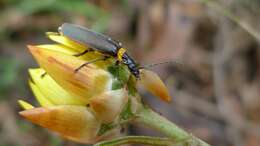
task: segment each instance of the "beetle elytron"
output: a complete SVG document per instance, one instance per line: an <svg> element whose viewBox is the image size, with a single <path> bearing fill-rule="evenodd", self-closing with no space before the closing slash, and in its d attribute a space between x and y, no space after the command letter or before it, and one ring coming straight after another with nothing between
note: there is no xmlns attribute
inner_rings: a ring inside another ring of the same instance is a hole
<svg viewBox="0 0 260 146"><path fill-rule="evenodd" d="M126 53L126 49L121 46L123 45L119 42L114 40L109 37L99 33L90 30L81 26L73 24L65 23L59 27L59 32L63 35L74 41L84 45L88 46L92 49L102 53L104 56L103 58L99 58L92 61L86 63L82 65L78 68L75 70L77 71L81 68L90 63L95 62L100 60L104 60L110 57L114 57L116 58L118 63L121 63L126 64L132 74L137 78L141 77L140 76L140 72L138 67L134 60ZM78 56L83 54L89 51L90 50L87 50L77 55Z"/></svg>

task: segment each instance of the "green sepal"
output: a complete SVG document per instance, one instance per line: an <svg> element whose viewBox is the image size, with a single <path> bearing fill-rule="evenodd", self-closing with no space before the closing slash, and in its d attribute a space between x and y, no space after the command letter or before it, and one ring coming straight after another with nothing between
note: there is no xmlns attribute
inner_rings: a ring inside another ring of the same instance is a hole
<svg viewBox="0 0 260 146"><path fill-rule="evenodd" d="M134 114L131 109L131 105L132 103L130 97L127 103L124 107L121 113L120 114L120 119L123 120L127 120L134 116Z"/></svg>
<svg viewBox="0 0 260 146"><path fill-rule="evenodd" d="M112 86L112 90L114 90L118 89L123 88L124 85L127 84L130 74L130 72L129 72L127 67L124 65L112 65L108 67L108 71L112 74L115 79L113 82Z"/></svg>
<svg viewBox="0 0 260 146"><path fill-rule="evenodd" d="M136 85L136 80L134 76L132 75L131 75L128 82L127 83L128 91L129 95L135 96L137 92Z"/></svg>
<svg viewBox="0 0 260 146"><path fill-rule="evenodd" d="M123 88L123 83L117 80L114 80L112 84L112 90L115 90Z"/></svg>
<svg viewBox="0 0 260 146"><path fill-rule="evenodd" d="M124 65L119 65L118 74L118 79L124 84L126 84L129 79L130 73L128 70L128 68Z"/></svg>
<svg viewBox="0 0 260 146"><path fill-rule="evenodd" d="M97 135L100 136L104 134L108 131L116 127L117 126L113 123L110 123L106 124L102 123L104 124L101 124L101 126L99 130Z"/></svg>
<svg viewBox="0 0 260 146"><path fill-rule="evenodd" d="M116 65L110 65L112 66L108 66L108 71L116 78L118 75L117 76L118 72L118 66Z"/></svg>

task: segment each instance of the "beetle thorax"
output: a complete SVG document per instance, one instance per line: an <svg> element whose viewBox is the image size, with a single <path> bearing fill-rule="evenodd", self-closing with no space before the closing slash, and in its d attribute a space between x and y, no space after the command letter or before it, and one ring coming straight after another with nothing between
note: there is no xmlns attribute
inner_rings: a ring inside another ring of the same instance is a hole
<svg viewBox="0 0 260 146"><path fill-rule="evenodd" d="M117 57L118 61L122 62L123 61L123 57L126 52L126 49L124 48L120 48L117 53Z"/></svg>

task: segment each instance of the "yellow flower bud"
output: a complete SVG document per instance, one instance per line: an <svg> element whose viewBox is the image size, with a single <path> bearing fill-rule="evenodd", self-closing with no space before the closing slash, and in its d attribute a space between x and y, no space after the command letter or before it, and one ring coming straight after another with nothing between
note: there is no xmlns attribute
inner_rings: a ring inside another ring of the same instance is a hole
<svg viewBox="0 0 260 146"><path fill-rule="evenodd" d="M62 136L82 143L93 143L97 141L100 137L97 136L97 133L100 127L101 123L100 121L96 119L94 115L90 112L88 108L84 106L65 105L61 105L59 106L43 107L28 109L30 110L21 111L19 114L28 120L36 124L49 129L56 132Z"/></svg>
<svg viewBox="0 0 260 146"><path fill-rule="evenodd" d="M35 106L33 106L27 102L22 100L18 100L19 105L24 109L27 110L35 108L33 107Z"/></svg>
<svg viewBox="0 0 260 146"><path fill-rule="evenodd" d="M87 49L88 49L88 47L75 42L75 41L72 40L67 38L66 37L59 34L60 33L52 32L48 32L46 33L48 38L60 44L64 44L63 45L68 47L71 48L77 52L81 52Z"/></svg>
<svg viewBox="0 0 260 146"><path fill-rule="evenodd" d="M89 52L81 56L74 55L89 49L88 46L80 44L57 33L47 33L48 37L59 44L51 44L35 46L28 46L30 51L40 66L40 68L34 69L29 69L29 73L31 77L29 84L35 96L41 107L36 107L22 100L18 101L23 109L19 114L28 120L36 124L49 129L68 139L83 143L94 143L102 139L107 138L115 134L119 133L120 121L131 117L136 110L137 104L131 104L130 96L137 96L135 87L136 83L134 76L131 75L127 67L123 65L117 66L113 64L117 61L112 57L107 60L91 63L76 71L82 64L104 56L102 53L95 51ZM150 78L143 77L145 83L148 85L146 79ZM164 92L160 96L166 97ZM140 100L135 99L136 103Z"/></svg>
<svg viewBox="0 0 260 146"><path fill-rule="evenodd" d="M140 70L141 75L140 80L141 78L140 82L143 86L143 87L154 95L160 97L160 99L164 101L169 102L171 101L171 97L170 96L167 88L163 82L157 74L151 71L145 69L141 69L143 70Z"/></svg>
<svg viewBox="0 0 260 146"><path fill-rule="evenodd" d="M72 94L78 96L82 98L89 98L102 93L106 91L111 90L112 82L112 75L108 72L100 68L93 64L88 65L77 72L74 71L81 65L87 61L80 60L76 57L67 55L56 51L46 49L42 49L35 46L28 46L31 52L39 64L59 85Z"/></svg>
<svg viewBox="0 0 260 146"><path fill-rule="evenodd" d="M109 123L113 121L118 116L121 111L123 107L126 103L128 98L127 93L125 89L120 89L118 90L114 90L106 92L105 92L90 99L90 105L93 110L98 118L102 120L105 123Z"/></svg>
<svg viewBox="0 0 260 146"><path fill-rule="evenodd" d="M60 105L85 105L88 103L88 99L77 96L73 96L70 94L55 82L48 74L44 75L44 78L42 75L46 72L42 69L38 68L39 69L29 69L29 72L31 77L31 81L29 81L29 84L32 90L35 95L37 100L40 104L41 106Z"/></svg>

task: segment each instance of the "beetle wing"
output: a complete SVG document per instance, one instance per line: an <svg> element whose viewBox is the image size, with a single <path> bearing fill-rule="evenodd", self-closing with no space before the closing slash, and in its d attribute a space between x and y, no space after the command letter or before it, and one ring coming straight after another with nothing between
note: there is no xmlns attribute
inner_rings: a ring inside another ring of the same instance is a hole
<svg viewBox="0 0 260 146"><path fill-rule="evenodd" d="M70 39L71 39L79 43L90 47L95 50L99 51L103 53L112 54L110 55L116 54L118 45L117 47L116 41L113 40L109 37L96 32L94 32L88 29L78 25L68 23L64 23L60 28L59 26L59 32Z"/></svg>

